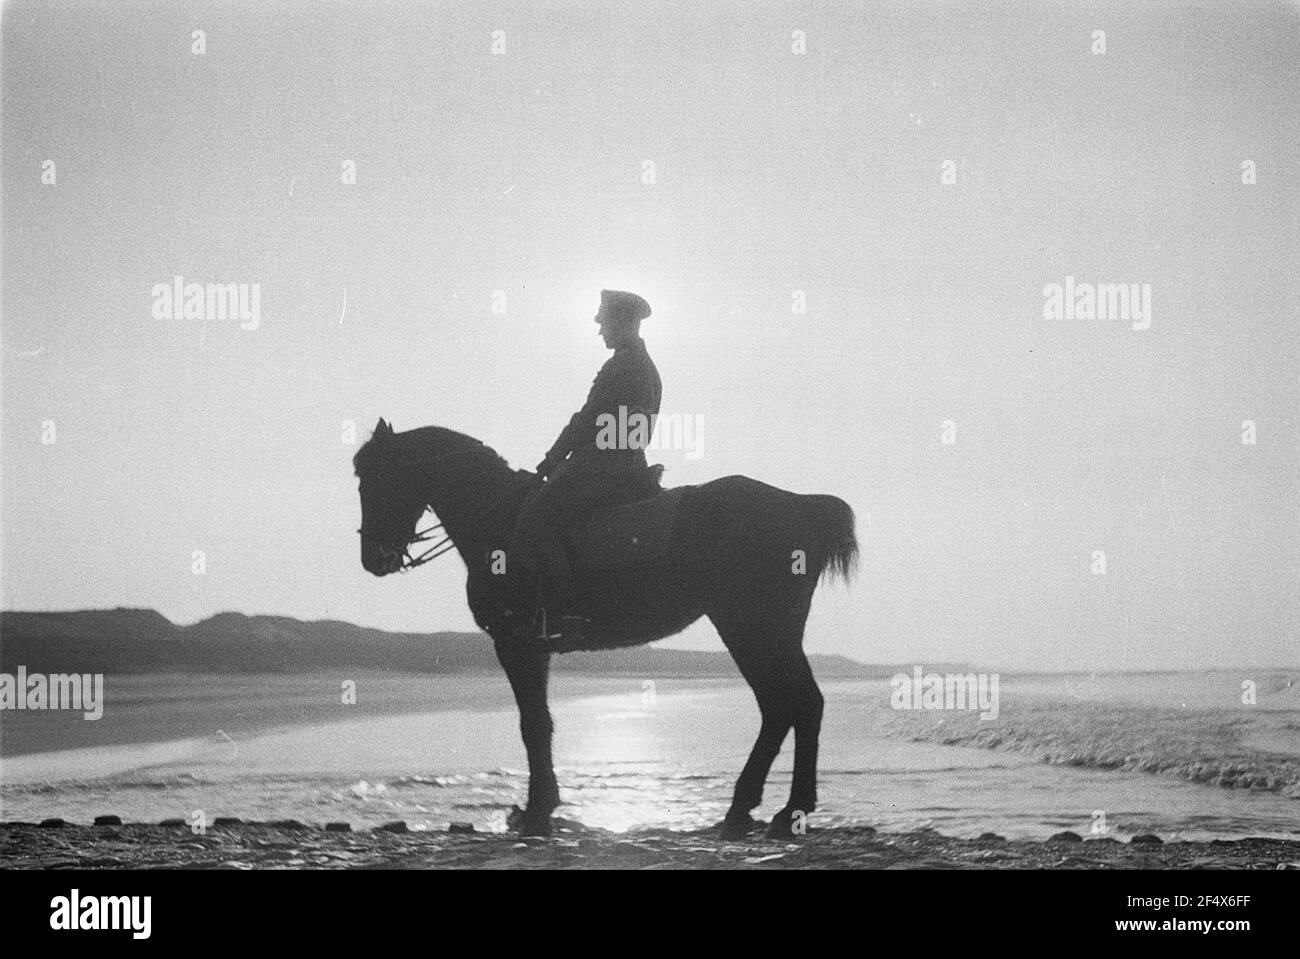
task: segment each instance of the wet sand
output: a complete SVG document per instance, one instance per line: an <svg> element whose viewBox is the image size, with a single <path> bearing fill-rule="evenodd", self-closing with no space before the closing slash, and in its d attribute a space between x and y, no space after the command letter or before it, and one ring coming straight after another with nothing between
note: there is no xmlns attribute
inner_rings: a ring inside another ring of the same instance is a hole
<svg viewBox="0 0 1300 959"><path fill-rule="evenodd" d="M1254 838L1202 842L1160 841L1156 836L1127 842L1069 836L1045 841L1006 840L988 833L979 839L957 839L926 829L902 833L882 833L868 826L814 830L792 841L764 839L760 833L741 841L720 841L714 829L689 832L650 830L614 833L559 819L552 837L523 839L502 833L406 832L402 822L363 832L345 831L343 823L331 829L291 821L275 823L219 821L198 835L183 823L107 825L0 823L0 866L17 869L112 869L129 868L252 869L445 868L468 869L907 869L1199 869L1203 868L1300 869L1300 841Z"/></svg>

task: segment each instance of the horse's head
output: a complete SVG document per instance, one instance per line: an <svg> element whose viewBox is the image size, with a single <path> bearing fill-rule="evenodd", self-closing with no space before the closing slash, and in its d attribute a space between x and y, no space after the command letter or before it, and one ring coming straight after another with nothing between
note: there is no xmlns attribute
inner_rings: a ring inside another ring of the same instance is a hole
<svg viewBox="0 0 1300 959"><path fill-rule="evenodd" d="M361 540L361 560L364 569L378 577L402 570L407 562L407 547L416 537L416 526L428 505L418 488L410 465L403 462L393 428L381 417L371 439L360 448L353 461L359 484L362 511Z"/></svg>

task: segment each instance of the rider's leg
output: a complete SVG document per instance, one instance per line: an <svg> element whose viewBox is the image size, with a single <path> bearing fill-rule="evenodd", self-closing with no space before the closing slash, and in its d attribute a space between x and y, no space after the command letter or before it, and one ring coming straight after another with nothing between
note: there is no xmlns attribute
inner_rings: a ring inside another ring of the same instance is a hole
<svg viewBox="0 0 1300 959"><path fill-rule="evenodd" d="M561 539L564 517L572 511L568 502L570 490L558 477L549 482L525 502L518 519L517 529L518 539L526 554L526 565L532 568L539 601L546 616L546 632L551 635L558 631L564 603L572 578L569 562Z"/></svg>
<svg viewBox="0 0 1300 959"><path fill-rule="evenodd" d="M569 603L573 580L572 572L562 538L563 530L584 518L607 501L610 495L610 477L600 470L570 464L564 466L523 505L518 521L517 530L520 542L534 571L540 600L547 617L547 632L559 633L561 615Z"/></svg>

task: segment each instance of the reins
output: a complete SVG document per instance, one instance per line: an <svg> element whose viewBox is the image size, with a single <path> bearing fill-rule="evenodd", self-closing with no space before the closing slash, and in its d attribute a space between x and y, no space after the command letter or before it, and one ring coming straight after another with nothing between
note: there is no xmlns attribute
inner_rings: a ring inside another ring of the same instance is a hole
<svg viewBox="0 0 1300 959"><path fill-rule="evenodd" d="M446 532L444 523L440 522L424 530L416 532L407 542L404 549L404 563L401 572L421 566L456 547L452 539ZM468 530L480 520L515 495L516 489L512 488L504 494L490 501L467 520L464 527ZM411 557L409 550L411 545L426 542L433 539L437 530L443 530L442 537L417 557Z"/></svg>
<svg viewBox="0 0 1300 959"><path fill-rule="evenodd" d="M416 531L403 545L403 564L400 568L401 573L419 567L454 549L455 544L442 521L423 530ZM517 494L518 485L516 481L505 493L493 499L473 513L463 526L468 530ZM472 448L457 451L428 459L403 461L399 465L404 467L433 466L446 460L478 451ZM428 542L440 535L439 539L417 556L411 556L410 547L415 544ZM363 527L356 531L363 537L378 538ZM425 504L425 510L433 510L432 504Z"/></svg>

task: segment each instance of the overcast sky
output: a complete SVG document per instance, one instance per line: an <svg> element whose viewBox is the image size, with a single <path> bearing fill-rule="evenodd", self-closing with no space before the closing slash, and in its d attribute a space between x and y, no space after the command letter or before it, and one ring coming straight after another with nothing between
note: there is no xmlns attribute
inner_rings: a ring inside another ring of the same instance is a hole
<svg viewBox="0 0 1300 959"><path fill-rule="evenodd" d="M663 412L695 418L702 448L658 453L674 486L740 472L796 491L838 494L857 510L863 562L855 585L820 590L804 645L880 663L964 660L1000 669L1198 668L1296 664L1300 571L1300 333L1297 326L1300 13L1275 3L1050 4L682 3L114 3L10 2L3 7L2 596L7 610L147 605L185 623L228 609L411 630L473 628L454 555L408 576L374 580L358 563L358 503L344 421L365 437L381 414L400 430L437 423L479 436L518 466L533 467L580 402L605 354L591 322L601 287L634 289L655 308L642 331L664 382ZM1045 286L1081 283L1151 284L1150 329L1122 319L1044 318ZM153 288L184 281L259 284L261 319L155 319ZM676 643L718 647L706 620Z"/></svg>

